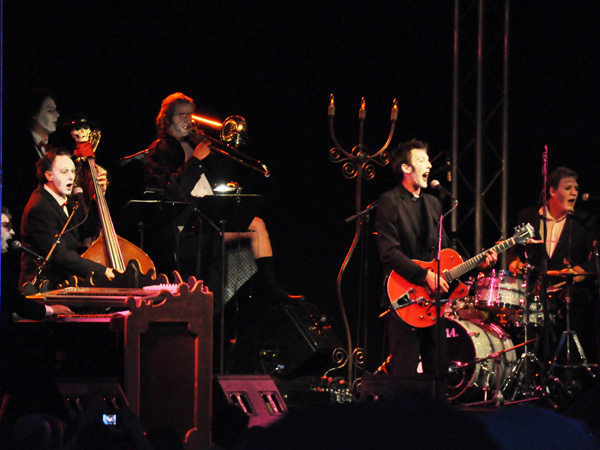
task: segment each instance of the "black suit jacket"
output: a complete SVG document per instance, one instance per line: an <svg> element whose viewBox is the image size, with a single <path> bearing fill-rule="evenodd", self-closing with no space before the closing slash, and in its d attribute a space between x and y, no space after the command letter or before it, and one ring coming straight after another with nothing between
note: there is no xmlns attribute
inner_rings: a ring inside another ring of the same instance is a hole
<svg viewBox="0 0 600 450"><path fill-rule="evenodd" d="M588 272L595 272L595 262L589 258L593 243L598 234L598 225L595 216L584 211L578 210L568 216L562 232L552 256L548 261L548 270L560 270L567 267L566 260L573 266L580 266ZM542 269L544 260L548 256L544 244L528 244L514 247L509 251L509 260L513 260L518 255L523 262L525 258L525 249L530 259L530 263L534 266L531 279L536 279ZM529 208L522 211L519 215L518 224L530 223L535 230L534 240L541 240L540 227L540 219L539 208Z"/></svg>
<svg viewBox="0 0 600 450"><path fill-rule="evenodd" d="M214 188L216 184L232 182L233 169L231 160L213 152L201 161L192 157L185 161L185 152L180 142L171 135L167 134L152 143L146 155L146 187L154 187L166 190L171 199L176 200L194 201L191 192L203 173L207 177L209 184Z"/></svg>
<svg viewBox="0 0 600 450"><path fill-rule="evenodd" d="M23 214L21 226L21 239L24 246L42 256L46 256L54 243L57 236L63 228L68 218L59 204L41 185L32 193ZM75 228L67 232L63 235L52 256L46 274L50 282L50 288L52 288L72 275L84 277L91 272L104 273L107 267L95 262L82 258L77 251L77 244L80 240L79 229ZM33 279L37 273L38 269L32 256L24 252L21 258L21 266L20 285ZM69 224L69 228L75 226L84 218L77 214ZM70 204L68 208L70 212L72 208Z"/></svg>
<svg viewBox="0 0 600 450"><path fill-rule="evenodd" d="M421 196L424 206L422 229L426 234L425 245L420 245L416 232L416 219L409 212L409 202L413 201L412 196L402 185L398 186L380 196L378 202L376 224L378 246L380 257L386 271L393 270L408 281L414 284L420 284L424 282L427 271L411 260L431 261L437 255L438 235L441 208L439 199L423 192ZM442 235L442 248L450 247L450 243L445 231Z"/></svg>
<svg viewBox="0 0 600 450"><path fill-rule="evenodd" d="M38 183L35 164L40 159L37 147L32 138L31 131L27 129L7 139L3 151L3 182L2 205L8 207L13 216L15 229L18 230L20 225L19 221L29 198L31 194L36 188Z"/></svg>

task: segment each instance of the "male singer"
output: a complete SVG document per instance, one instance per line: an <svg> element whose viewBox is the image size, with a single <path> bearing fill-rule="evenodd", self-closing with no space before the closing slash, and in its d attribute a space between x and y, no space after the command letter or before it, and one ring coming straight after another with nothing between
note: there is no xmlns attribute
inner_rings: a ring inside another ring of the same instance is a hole
<svg viewBox="0 0 600 450"><path fill-rule="evenodd" d="M386 274L393 270L410 283L429 287L432 292L436 292L438 277L435 273L416 264L413 260L430 261L436 258L438 245L438 233L441 209L440 202L435 196L422 192L428 185L428 178L432 167L427 152L429 146L425 143L415 139L398 145L391 153L391 167L398 182L397 186L391 190L382 194L378 201L376 224L378 249ZM421 358L424 373L435 373L435 326L423 328L415 328L405 323L394 313L390 313L387 320L390 351L392 356L390 372L394 375L415 375ZM497 260L497 254L492 250L487 253L479 268L484 269L495 264ZM440 276L440 288L443 293L449 292L449 284ZM447 364L445 352L446 344L442 342L443 366L440 370L444 371ZM448 248L451 244L443 231L442 248Z"/></svg>

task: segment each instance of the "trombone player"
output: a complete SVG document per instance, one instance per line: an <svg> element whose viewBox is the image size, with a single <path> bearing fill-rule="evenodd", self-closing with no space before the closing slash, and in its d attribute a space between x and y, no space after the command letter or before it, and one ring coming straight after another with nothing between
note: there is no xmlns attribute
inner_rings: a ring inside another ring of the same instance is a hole
<svg viewBox="0 0 600 450"><path fill-rule="evenodd" d="M187 201L213 194L213 187L219 170L227 161L211 150L209 139L192 133L192 118L195 108L193 99L179 92L167 96L162 102L161 107L156 119L157 138L150 146L145 154L147 163L146 174L146 186L164 191L169 200ZM168 273L177 267L177 261L182 275L201 275L193 272L194 266L191 262L196 260L197 246L179 245L181 252L176 255L177 241L187 238L185 227L193 217L192 211L183 212L171 221L159 235L161 240L155 239L152 258L156 263L159 272ZM289 295L276 281L273 263L273 252L267 229L262 219L255 217L246 232L238 233L225 233L225 242L241 239L249 241L254 259L257 265L260 282L260 289L265 295L278 301L288 299ZM187 235L187 237L194 236L195 232Z"/></svg>

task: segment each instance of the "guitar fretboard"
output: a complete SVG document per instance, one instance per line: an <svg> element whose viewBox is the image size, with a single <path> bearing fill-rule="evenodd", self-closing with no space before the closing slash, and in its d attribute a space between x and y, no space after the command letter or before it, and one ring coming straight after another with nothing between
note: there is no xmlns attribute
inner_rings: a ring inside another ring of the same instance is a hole
<svg viewBox="0 0 600 450"><path fill-rule="evenodd" d="M458 278L476 267L485 259L485 254L490 250L494 250L498 254L499 254L516 244L514 236L479 254L457 266L447 271L446 280L450 282Z"/></svg>

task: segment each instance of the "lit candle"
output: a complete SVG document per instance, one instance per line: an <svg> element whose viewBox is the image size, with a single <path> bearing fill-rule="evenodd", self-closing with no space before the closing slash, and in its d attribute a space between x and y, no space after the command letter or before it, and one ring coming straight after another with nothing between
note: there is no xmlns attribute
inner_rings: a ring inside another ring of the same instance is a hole
<svg viewBox="0 0 600 450"><path fill-rule="evenodd" d="M391 121L396 121L398 117L398 106L397 99L394 99L391 114Z"/></svg>
<svg viewBox="0 0 600 450"><path fill-rule="evenodd" d="M330 104L328 110L328 116L329 116L333 117L335 114L334 96L332 93L330 96Z"/></svg>
<svg viewBox="0 0 600 450"><path fill-rule="evenodd" d="M361 100L361 106L359 112L359 120L364 120L366 116L366 104L364 96Z"/></svg>

